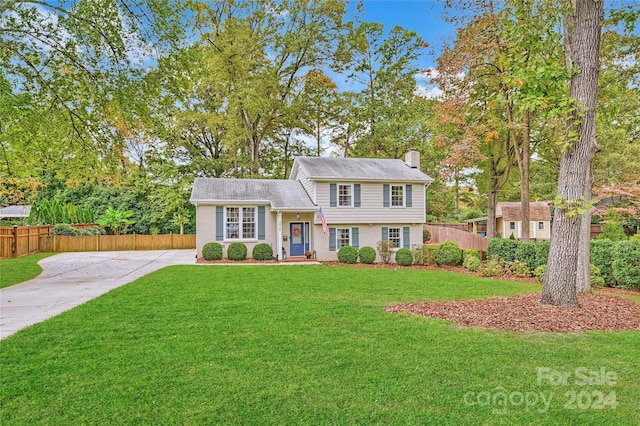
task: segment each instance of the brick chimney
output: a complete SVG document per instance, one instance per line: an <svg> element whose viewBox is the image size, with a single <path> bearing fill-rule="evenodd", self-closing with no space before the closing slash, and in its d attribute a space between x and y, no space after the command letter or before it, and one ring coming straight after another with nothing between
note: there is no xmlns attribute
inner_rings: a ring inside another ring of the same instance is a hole
<svg viewBox="0 0 640 426"><path fill-rule="evenodd" d="M411 168L420 169L420 154L417 150L411 149L406 152L405 157L405 164Z"/></svg>

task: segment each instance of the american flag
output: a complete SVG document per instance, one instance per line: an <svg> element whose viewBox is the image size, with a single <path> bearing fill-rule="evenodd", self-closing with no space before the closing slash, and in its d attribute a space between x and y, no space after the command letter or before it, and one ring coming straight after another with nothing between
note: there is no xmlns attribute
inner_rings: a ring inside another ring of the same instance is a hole
<svg viewBox="0 0 640 426"><path fill-rule="evenodd" d="M328 236L329 234L329 230L325 217L323 213L322 208L320 208L317 214L317 218L322 224L323 233Z"/></svg>

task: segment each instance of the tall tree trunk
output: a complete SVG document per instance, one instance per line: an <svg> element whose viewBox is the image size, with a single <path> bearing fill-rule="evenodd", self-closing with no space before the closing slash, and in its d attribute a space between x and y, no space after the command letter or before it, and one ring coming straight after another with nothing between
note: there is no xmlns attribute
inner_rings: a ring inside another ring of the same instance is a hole
<svg viewBox="0 0 640 426"><path fill-rule="evenodd" d="M486 237L490 239L494 238L496 235L496 212L497 192L494 188L496 179L492 177L490 179L490 187L489 192L488 203L487 226Z"/></svg>
<svg viewBox="0 0 640 426"><path fill-rule="evenodd" d="M595 209L594 207L590 206L584 216L580 232L579 238L578 259L576 279L576 291L579 293L591 293L590 270L590 231L591 217ZM584 192L585 202L589 203L592 197L591 193L592 175L592 171L590 170L587 178L587 182L584 188Z"/></svg>
<svg viewBox="0 0 640 426"><path fill-rule="evenodd" d="M460 198L460 183L459 174L457 171L454 176L455 176L455 210L454 214L457 220L460 216L459 202Z"/></svg>
<svg viewBox="0 0 640 426"><path fill-rule="evenodd" d="M584 210L590 207L584 203L585 188L590 185L590 173L592 160L597 148L595 137L596 100L599 66L599 54L601 26L604 15L604 0L576 0L574 15L568 16L565 22L566 30L565 49L571 62L581 71L572 77L570 84L570 94L576 101L582 117L575 117L569 126L569 130L575 130L579 138L563 152L561 160L553 228L548 265L543 284L541 303L546 304L573 307L579 307L576 295L576 282L578 267L578 257L586 253L579 253L579 242L584 218Z"/></svg>
<svg viewBox="0 0 640 426"><path fill-rule="evenodd" d="M521 181L521 209L522 213L521 218L522 223L521 238L524 241L530 241L530 196L529 192L530 170L530 112L526 109L523 113L522 143L521 152L521 158L519 162Z"/></svg>

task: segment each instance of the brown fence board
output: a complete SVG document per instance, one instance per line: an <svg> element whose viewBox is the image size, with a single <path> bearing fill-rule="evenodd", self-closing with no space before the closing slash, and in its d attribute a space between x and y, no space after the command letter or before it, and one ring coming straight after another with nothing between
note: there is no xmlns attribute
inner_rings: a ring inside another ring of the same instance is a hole
<svg viewBox="0 0 640 426"><path fill-rule="evenodd" d="M487 251L490 239L478 236L471 233L450 227L445 227L425 225L425 229L429 230L431 237L431 242L436 243L441 243L448 240L455 242L462 250L474 249L485 252Z"/></svg>
<svg viewBox="0 0 640 426"><path fill-rule="evenodd" d="M0 227L0 258L18 257L38 252L63 252L96 251L143 250L192 249L196 247L196 239L194 234L182 235L169 234L153 235L143 235L129 234L116 236L112 235L73 236L50 236L49 234L53 226L32 226L28 227ZM80 229L90 227L95 225L73 225Z"/></svg>

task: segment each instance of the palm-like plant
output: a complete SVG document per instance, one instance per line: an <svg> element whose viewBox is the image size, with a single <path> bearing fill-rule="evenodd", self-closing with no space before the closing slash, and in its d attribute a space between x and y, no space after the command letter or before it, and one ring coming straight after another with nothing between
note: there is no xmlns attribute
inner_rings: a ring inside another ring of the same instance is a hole
<svg viewBox="0 0 640 426"><path fill-rule="evenodd" d="M102 218L97 221L98 224L104 227L112 228L114 235L119 235L120 232L126 232L126 227L136 222L129 219L133 215L133 211L127 210L123 210L115 209L111 204L104 213Z"/></svg>

